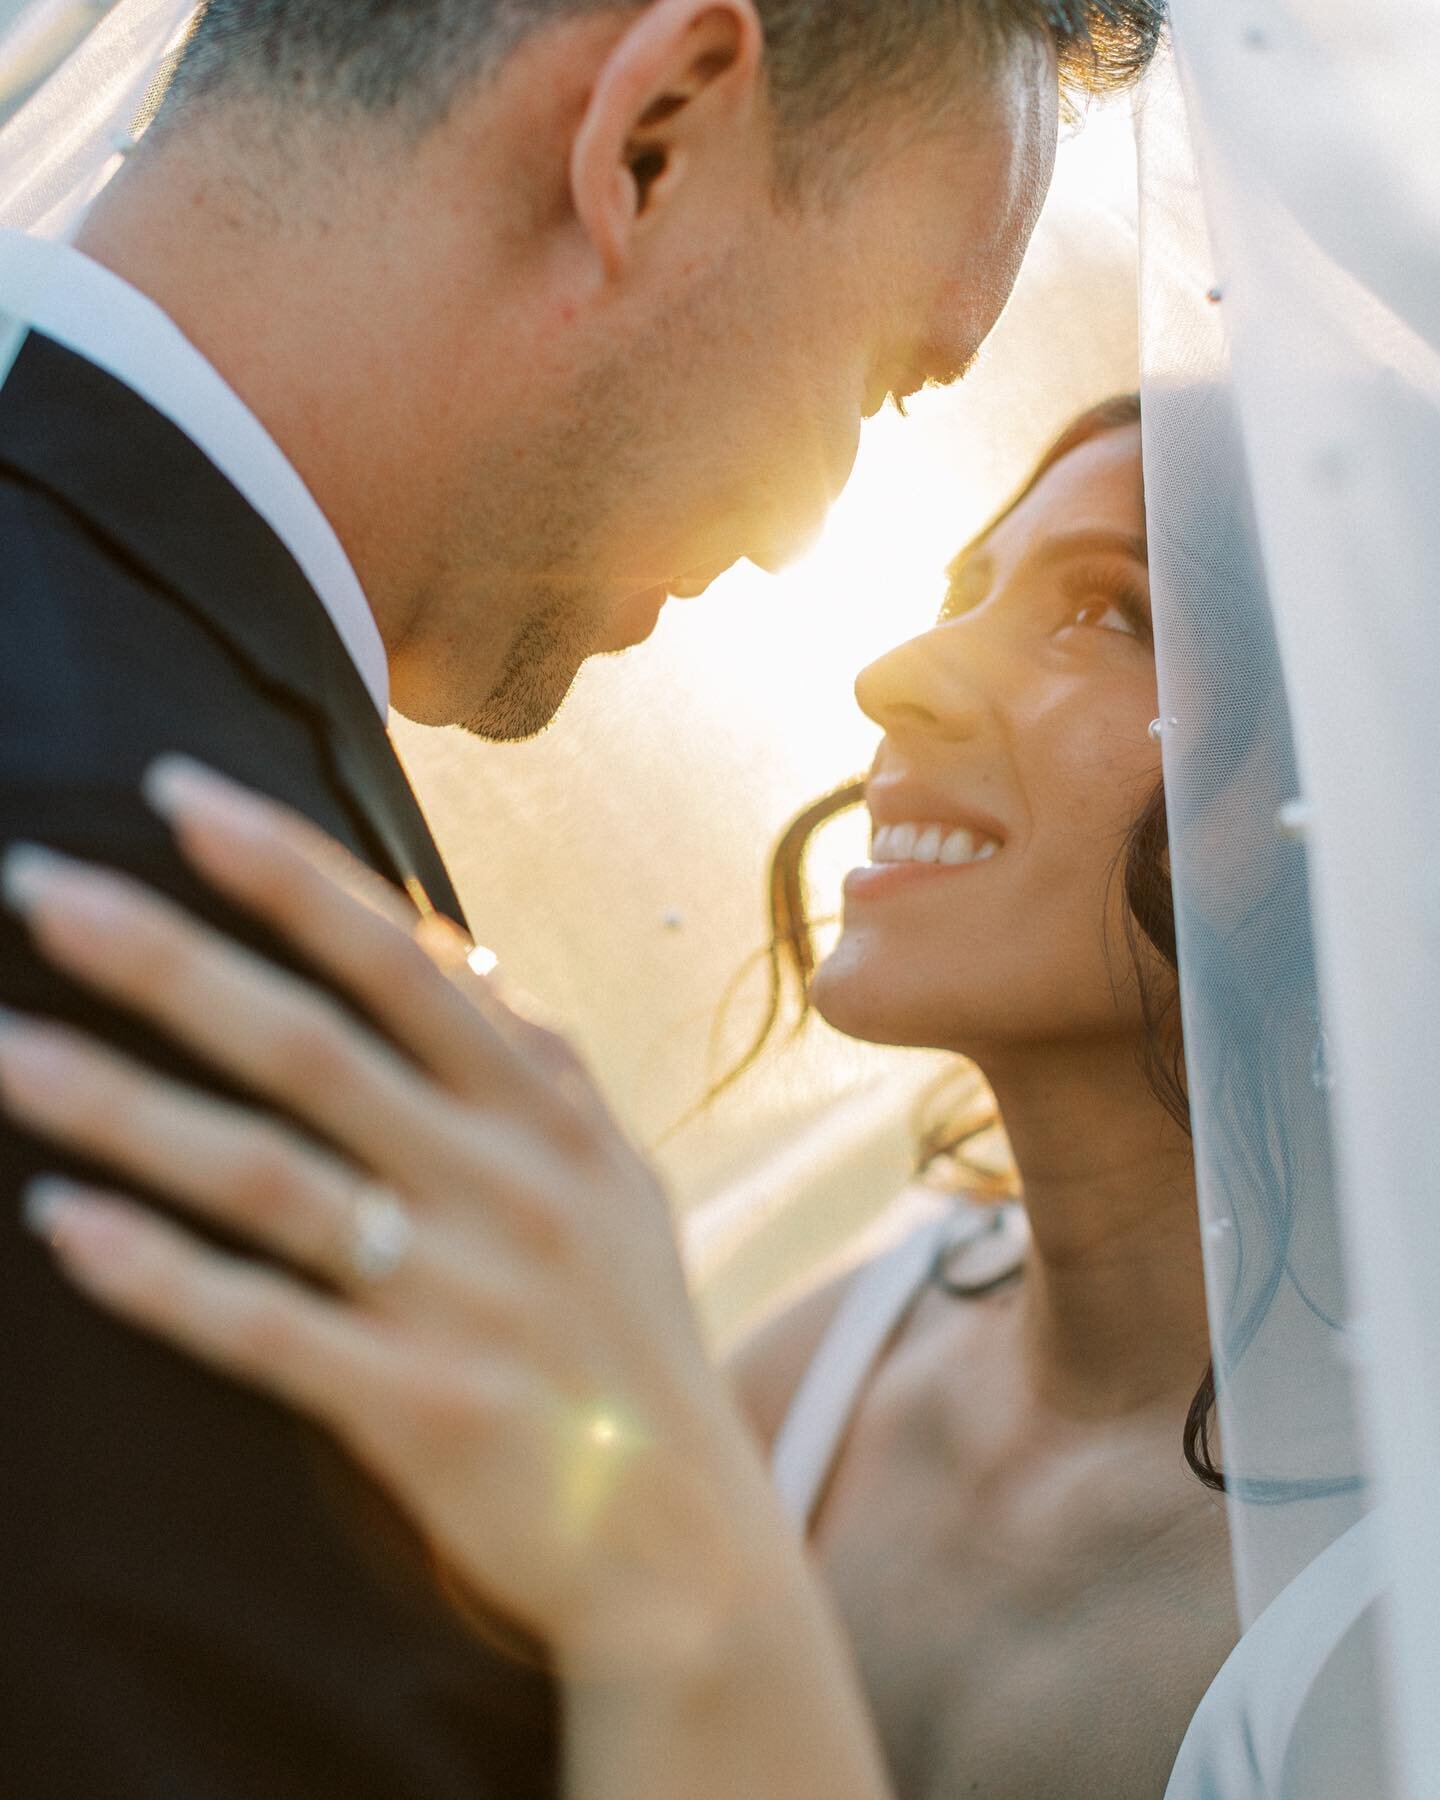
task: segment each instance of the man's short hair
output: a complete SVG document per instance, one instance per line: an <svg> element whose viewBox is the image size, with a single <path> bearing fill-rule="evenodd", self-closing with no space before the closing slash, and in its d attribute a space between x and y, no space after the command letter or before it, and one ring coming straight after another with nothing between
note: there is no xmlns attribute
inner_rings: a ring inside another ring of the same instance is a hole
<svg viewBox="0 0 1440 1800"><path fill-rule="evenodd" d="M343 106L375 114L404 109L421 125L441 117L461 84L496 66L517 43L540 28L589 13L640 11L639 0L375 0L209 0L186 49L173 94L178 102L228 90L264 94L311 106ZM1141 73L1157 48L1166 0L755 0L765 30L768 83L782 126L803 128L914 86L922 92L954 67L951 53L962 46L982 54L1023 36L1053 43L1067 93L1094 94L1125 87Z"/></svg>

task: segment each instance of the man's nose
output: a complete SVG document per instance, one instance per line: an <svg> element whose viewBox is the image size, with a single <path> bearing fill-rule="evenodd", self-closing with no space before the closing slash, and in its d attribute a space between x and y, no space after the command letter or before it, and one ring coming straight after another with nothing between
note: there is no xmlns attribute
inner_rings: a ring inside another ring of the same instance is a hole
<svg viewBox="0 0 1440 1800"><path fill-rule="evenodd" d="M890 735L916 733L963 741L973 737L981 727L986 703L972 672L955 653L943 653L931 632L895 648L865 669L856 681L856 698L864 713Z"/></svg>
<svg viewBox="0 0 1440 1800"><path fill-rule="evenodd" d="M857 459L860 442L858 415L845 435L828 445L817 442L810 462L800 463L810 479L791 490L789 506L776 505L766 537L749 551L749 561L769 573L779 573L809 553L819 541L831 509L848 484Z"/></svg>
<svg viewBox="0 0 1440 1800"><path fill-rule="evenodd" d="M778 575L800 560L814 548L824 529L826 515L821 513L798 525L789 525L786 529L750 551L748 560L767 574Z"/></svg>

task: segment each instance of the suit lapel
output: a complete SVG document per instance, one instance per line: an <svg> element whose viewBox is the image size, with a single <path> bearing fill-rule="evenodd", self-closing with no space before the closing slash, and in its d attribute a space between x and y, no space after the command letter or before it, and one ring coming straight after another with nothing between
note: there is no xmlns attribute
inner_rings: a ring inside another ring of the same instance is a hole
<svg viewBox="0 0 1440 1800"><path fill-rule="evenodd" d="M0 466L52 493L131 564L142 569L243 657L262 686L307 708L320 721L332 752L337 779L376 837L396 879L423 910L429 906L464 924L459 901L372 699L324 606L283 544L216 467L177 428L117 380L37 333L31 335L0 398Z"/></svg>
<svg viewBox="0 0 1440 1800"><path fill-rule="evenodd" d="M464 927L465 917L447 871L395 751L383 730L331 735L337 769L344 785L364 805L369 821L392 861L398 880L420 912L438 911Z"/></svg>

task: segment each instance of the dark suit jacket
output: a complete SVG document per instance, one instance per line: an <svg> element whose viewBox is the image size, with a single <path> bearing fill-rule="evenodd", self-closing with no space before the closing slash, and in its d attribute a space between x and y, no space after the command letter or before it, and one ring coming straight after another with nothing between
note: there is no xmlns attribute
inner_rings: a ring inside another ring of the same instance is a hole
<svg viewBox="0 0 1440 1800"><path fill-rule="evenodd" d="M310 1427L106 1318L68 1289L17 1222L24 1179L62 1160L0 1121L0 1794L14 1800L525 1800L555 1792L554 1697L548 1681L482 1646L436 1599L417 1547L382 1498ZM279 949L188 875L136 786L156 754L181 749L296 807L394 880L418 879L438 908L459 916L451 886L368 694L320 603L286 550L224 478L173 425L95 367L36 335L0 395L0 843L28 838L129 870L275 955ZM0 919L0 1005L78 1020L170 1069L196 1075L172 1049L56 978L8 915Z"/></svg>

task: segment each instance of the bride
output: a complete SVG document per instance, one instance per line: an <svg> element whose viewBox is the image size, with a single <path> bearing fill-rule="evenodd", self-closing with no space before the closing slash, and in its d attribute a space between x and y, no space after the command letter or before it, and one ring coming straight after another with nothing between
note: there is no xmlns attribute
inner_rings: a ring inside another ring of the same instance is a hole
<svg viewBox="0 0 1440 1800"><path fill-rule="evenodd" d="M54 1026L11 1019L0 1033L0 1083L16 1118L203 1220L203 1239L117 1195L52 1179L31 1193L30 1217L70 1277L104 1306L318 1418L409 1507L483 1618L542 1645L564 1687L569 1791L575 1796L1056 1796L1155 1797L1236 1638L1181 1051L1147 585L1138 403L1122 399L1084 415L1046 456L1018 500L955 560L940 622L864 672L858 697L886 734L866 790L876 829L871 864L849 877L842 938L812 983L816 1008L854 1036L970 1055L992 1083L1020 1172L1023 1208L960 1204L886 1256L786 1313L740 1355L737 1410L700 1348L663 1195L562 1043L513 1015L463 966L467 946L441 921L424 921L295 818L180 759L156 767L149 791L194 867L351 998L351 1013L133 885L30 848L10 853L4 885L46 954L76 977L149 1018L305 1130L188 1091ZM1260 1791L1218 1785L1192 1762L1181 1800ZM809 1530L814 1559L802 1558L776 1493ZM755 1437L774 1450L773 1487Z"/></svg>

